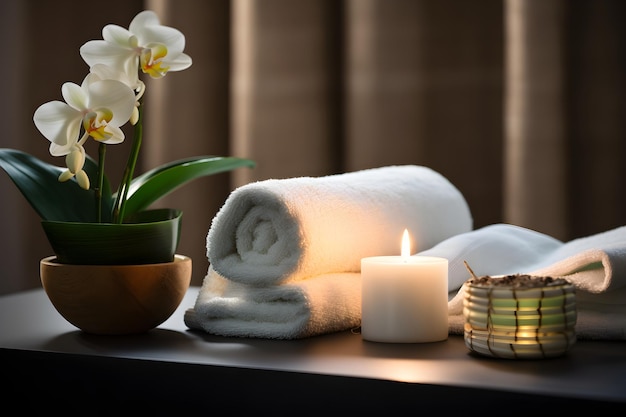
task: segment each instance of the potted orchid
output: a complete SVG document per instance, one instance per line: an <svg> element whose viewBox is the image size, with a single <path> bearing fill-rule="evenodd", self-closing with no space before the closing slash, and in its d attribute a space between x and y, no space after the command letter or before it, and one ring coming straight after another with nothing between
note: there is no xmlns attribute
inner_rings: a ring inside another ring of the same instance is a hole
<svg viewBox="0 0 626 417"><path fill-rule="evenodd" d="M65 158L65 167L54 166L18 150L0 148L0 164L41 218L48 239L61 262L82 264L158 262L171 259L177 243L181 213L177 210L147 210L152 203L187 182L199 177L255 165L251 160L232 157L199 156L171 162L134 177L134 172L142 142L142 101L146 87L139 73L158 79L173 71L181 71L192 65L192 59L184 53L185 37L178 29L162 25L154 11L142 11L132 20L128 29L112 24L105 26L102 32L103 39L87 41L80 49L80 54L90 68L81 85L67 82L60 88L64 101L53 101L43 104L35 111L33 119L37 128L50 143L49 150L51 155ZM105 173L107 147L123 142L126 138L121 127L127 123L134 125L131 151L119 186L113 191ZM98 141L98 154L95 159L86 154L84 145L87 140ZM145 237L142 243L119 244L134 233ZM159 229L175 235L155 239L150 230L160 233Z"/></svg>
<svg viewBox="0 0 626 417"><path fill-rule="evenodd" d="M128 29L110 23L102 29L103 40L89 40L80 49L80 54L90 69L80 85L67 82L61 88L63 100L47 102L36 109L33 118L35 126L48 141L50 155L65 158L65 166L55 166L16 149L0 149L0 165L41 218L43 227L55 255L42 260L40 271L43 286L55 307L69 321L87 332L111 334L144 332L164 321L176 308L190 282L191 260L177 253L182 213L176 209L149 209L152 203L190 180L256 164L251 160L233 157L200 156L177 160L135 176L135 169L143 139L142 121L143 99L146 87L141 74L158 80L170 72L183 70L192 65L192 59L184 53L185 37L178 29L162 25L154 11L141 11L131 22ZM122 127L128 123L132 125L132 141L126 165L119 186L114 191L105 173L107 148L126 140ZM85 144L89 139L97 142L98 156L92 157L86 153Z"/></svg>

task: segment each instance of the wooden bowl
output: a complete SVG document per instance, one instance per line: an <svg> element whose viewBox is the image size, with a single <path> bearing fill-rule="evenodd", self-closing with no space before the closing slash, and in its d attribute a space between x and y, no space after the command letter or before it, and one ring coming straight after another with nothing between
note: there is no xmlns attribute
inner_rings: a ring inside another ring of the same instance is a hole
<svg viewBox="0 0 626 417"><path fill-rule="evenodd" d="M40 275L43 288L56 310L71 324L88 333L114 335L141 333L154 328L169 318L180 304L190 284L192 268L191 258L176 254L173 262L131 265L78 265L57 263L55 255L40 260Z"/></svg>

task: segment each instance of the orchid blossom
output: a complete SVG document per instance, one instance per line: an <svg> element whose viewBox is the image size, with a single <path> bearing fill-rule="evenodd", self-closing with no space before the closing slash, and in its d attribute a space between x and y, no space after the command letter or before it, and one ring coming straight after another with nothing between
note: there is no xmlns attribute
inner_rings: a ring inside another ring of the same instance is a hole
<svg viewBox="0 0 626 417"><path fill-rule="evenodd" d="M125 73L133 80L138 80L139 69L153 78L161 78L169 71L179 71L188 68L192 63L191 58L183 52L185 45L185 36L175 28L161 25L158 16L152 11L142 11L131 22L128 29L112 24L106 25L102 31L103 40L94 40L86 42L80 49L81 56L88 65L104 64Z"/></svg>
<svg viewBox="0 0 626 417"><path fill-rule="evenodd" d="M120 127L128 121L132 115L136 100L134 92L125 84L116 80L102 80L89 74L80 86L67 81L62 87L62 94L65 101L53 101L42 104L35 112L33 119L36 126L43 135L51 142L49 150L52 156L60 156L69 155L66 159L69 172L62 173L59 179L64 181L76 175L82 188L89 189L89 182L82 170L85 152L83 146L86 140L90 137L101 143L114 144L120 143L125 139L124 134ZM80 135L81 127L84 133Z"/></svg>
<svg viewBox="0 0 626 417"><path fill-rule="evenodd" d="M122 82L134 91L136 95L136 102L130 120L131 124L134 125L139 121L139 112L138 108L140 104L140 100L145 92L145 83L142 81L137 79L133 79L128 74L103 64L95 64L90 69L90 73L88 76L91 82L94 82L100 80L117 80Z"/></svg>

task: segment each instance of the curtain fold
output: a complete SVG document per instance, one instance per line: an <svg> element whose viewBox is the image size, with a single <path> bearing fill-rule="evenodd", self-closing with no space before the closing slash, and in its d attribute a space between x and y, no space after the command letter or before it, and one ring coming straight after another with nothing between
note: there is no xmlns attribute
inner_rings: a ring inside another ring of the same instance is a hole
<svg viewBox="0 0 626 417"><path fill-rule="evenodd" d="M341 3L331 0L302 0L294 2L279 0L240 0L232 2L233 63L231 85L232 150L234 154L248 156L259 161L255 170L240 170L235 173L235 183L239 185L255 180L296 176L316 176L340 171L341 139L338 128L341 118L339 104L338 78L341 58L338 52L342 45L339 23Z"/></svg>
<svg viewBox="0 0 626 417"><path fill-rule="evenodd" d="M626 27L621 24L626 16L626 2L615 0L587 1L583 0L566 1L567 71L567 87L563 95L567 101L566 118L567 122L568 190L569 196L565 210L570 214L566 237L584 236L618 226L626 223L626 136L624 118L626 111L626 77Z"/></svg>
<svg viewBox="0 0 626 417"><path fill-rule="evenodd" d="M505 133L504 137L505 147L504 218L515 224L531 226L553 236L566 237L568 223L566 166L568 157L565 133L566 113L565 79L566 75L565 2L561 0L538 1L507 0L505 10L506 39L505 44Z"/></svg>
<svg viewBox="0 0 626 417"><path fill-rule="evenodd" d="M596 233L624 224L626 161L625 94L626 40L626 2L619 0L486 0L478 2L417 0L110 0L105 8L74 0L6 0L0 5L1 41L9 63L0 70L3 91L0 146L25 150L47 160L62 164L47 154L47 141L33 128L32 113L42 103L60 98L60 87L64 81L80 82L88 70L77 50L87 40L101 38L101 28L109 22L127 27L134 15L143 8L155 10L163 23L180 29L187 38L186 52L193 58L192 68L147 82L144 140L139 171L173 160L199 154L240 156L256 160L257 167L195 180L158 202L157 206L182 208L184 215L180 252L194 258L192 285L200 285L207 270L205 240L212 218L234 188L249 182L271 178L326 175L392 164L424 164L443 174L459 188L470 205L476 228L501 221L534 229L564 240ZM39 287L38 262L51 252L36 216L4 173L0 175L2 252L9 259L0 281L0 294ZM126 142L107 154L114 184L126 158Z"/></svg>
<svg viewBox="0 0 626 417"><path fill-rule="evenodd" d="M502 217L502 72L503 26L501 1L462 2L452 1L406 1L353 0L347 2L345 17L347 34L345 84L345 171L389 164L416 164L429 166L445 175L463 192L472 208L476 226L484 225Z"/></svg>

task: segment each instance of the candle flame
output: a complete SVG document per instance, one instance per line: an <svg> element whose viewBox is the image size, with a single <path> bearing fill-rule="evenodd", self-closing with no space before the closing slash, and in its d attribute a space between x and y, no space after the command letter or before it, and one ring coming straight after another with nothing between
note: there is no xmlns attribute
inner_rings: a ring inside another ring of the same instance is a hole
<svg viewBox="0 0 626 417"><path fill-rule="evenodd" d="M410 245L410 241L409 234L407 229L405 229L403 235L402 239L401 254L402 258L406 258L410 257L411 250Z"/></svg>

